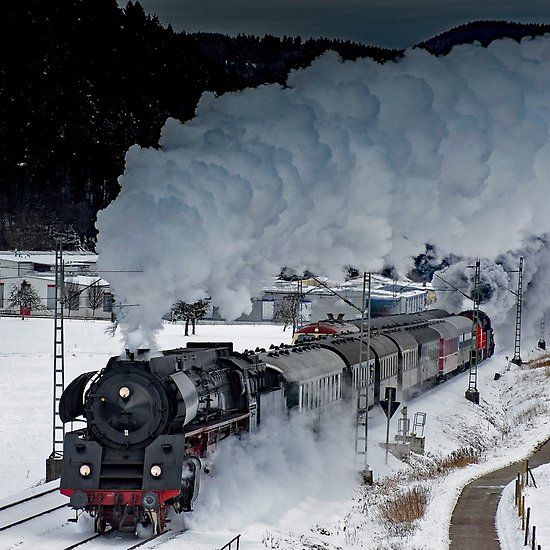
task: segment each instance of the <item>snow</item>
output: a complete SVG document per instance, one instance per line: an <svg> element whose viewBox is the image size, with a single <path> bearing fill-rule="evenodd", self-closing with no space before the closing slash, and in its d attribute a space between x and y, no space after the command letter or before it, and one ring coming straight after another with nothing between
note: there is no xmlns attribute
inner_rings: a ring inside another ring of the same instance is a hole
<svg viewBox="0 0 550 550"><path fill-rule="evenodd" d="M0 499L41 481L45 474L45 460L51 452L52 378L53 323L51 319L30 318L25 320L0 317L0 336L2 344L0 354L2 375L0 381L0 458L2 465L0 472ZM65 319L65 360L66 384L80 373L99 369L105 366L109 357L120 354L124 346L118 337L113 338L103 332L110 324L106 321L83 321ZM277 325L246 326L236 330L224 325L198 325L196 337L183 338L183 325L167 324L159 339L163 349L182 347L187 339L204 340L235 341L237 351L258 346L265 347L272 343L290 343L290 334Z"/></svg>
<svg viewBox="0 0 550 550"><path fill-rule="evenodd" d="M213 458L213 476L205 478L193 513L174 517L172 534L155 543L168 550L184 546L198 550L218 549L240 532L242 548L250 549L278 548L283 549L413 549L440 550L447 547L450 515L463 486L479 475L528 456L538 443L550 438L550 424L547 413L550 396L545 369L525 369L509 366L501 354L479 366L480 407L464 400L468 374L460 375L407 403L410 417L417 411L427 412L426 457L411 461L412 467L390 455L388 465L384 464L385 417L378 406L369 415L369 462L375 473L376 486L368 489L359 486L356 479L350 416L340 412L316 436L304 428L302 419L295 419L283 426L268 427L251 437L225 441ZM0 318L2 341L0 390L3 398L0 402L0 497L15 499L15 494L39 483L44 478L45 460L51 450L50 430L52 347L52 320ZM68 381L83 371L100 369L111 355L119 354L124 344L117 334L114 339L103 332L109 323L99 321L66 320L66 368ZM91 523L85 519L68 525L69 509L61 509L28 529L4 531L1 539L20 548L60 548L91 533ZM291 334L274 325L199 325L194 340L235 341L237 349L267 347L272 343L288 342ZM402 534L380 520L379 503L400 491L418 485L429 488L426 514ZM480 462L435 478L419 476L436 456L443 456L470 444L480 452ZM163 348L184 346L183 326L165 323L158 339ZM117 535L86 545L91 548L127 548L133 538L126 535ZM395 433L399 412L391 422L391 438ZM497 371L503 375L498 382L492 379Z"/></svg>
<svg viewBox="0 0 550 550"><path fill-rule="evenodd" d="M544 548L550 547L550 525L548 521L548 503L550 499L550 464L545 464L532 470L537 487L529 486L524 488L525 504L525 510L530 507L530 537L532 533L532 526L536 526L536 544ZM505 487L497 512L497 527L502 550L514 550L519 547L523 547L525 532L521 530L521 520L518 516L514 502L515 480Z"/></svg>

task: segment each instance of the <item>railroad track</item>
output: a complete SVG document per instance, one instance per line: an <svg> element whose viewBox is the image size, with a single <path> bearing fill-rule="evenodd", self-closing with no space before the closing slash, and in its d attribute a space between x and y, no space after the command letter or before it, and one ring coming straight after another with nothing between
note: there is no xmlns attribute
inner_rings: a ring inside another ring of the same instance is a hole
<svg viewBox="0 0 550 550"><path fill-rule="evenodd" d="M130 546L125 548L125 550L134 550L143 546L163 536L168 534L170 530L169 530L164 533L159 535L153 535L145 539L141 540L134 544ZM64 548L63 550L72 550L80 547L104 535L100 534L95 534L89 537ZM168 540L174 538L183 532L183 531L171 534L168 538ZM108 534L114 530L110 529L104 534Z"/></svg>
<svg viewBox="0 0 550 550"><path fill-rule="evenodd" d="M8 530L57 511L68 507L68 503L61 504L47 507L47 509L31 514L25 514L25 504L31 501L36 501L58 491L59 487L57 487L11 502L0 507L0 532ZM184 531L178 531L172 532L169 528L166 532L159 535L153 535L147 538L138 541L124 548L124 550L135 550L144 546L158 539L163 538L170 540L180 535ZM83 547L87 544L102 536L99 532L94 534L82 540L73 543L62 550L71 550ZM104 533L107 535L115 530L111 529ZM36 503L33 503L32 509L36 510ZM47 506L47 500L41 504ZM22 510L17 509L22 506ZM130 542L126 540L126 545Z"/></svg>
<svg viewBox="0 0 550 550"><path fill-rule="evenodd" d="M37 518L48 514L60 509L64 508L68 506L68 504L63 504L48 509L44 511L22 518L7 524L0 527L0 532L9 529L27 522Z"/></svg>
<svg viewBox="0 0 550 550"><path fill-rule="evenodd" d="M64 550L73 550L73 549L83 545L103 535L97 533L81 541L75 543L65 548Z"/></svg>
<svg viewBox="0 0 550 550"><path fill-rule="evenodd" d="M59 490L57 486L53 488L30 496L8 504L0 506L0 512L11 508L24 503L41 497L47 494L53 493Z"/></svg>

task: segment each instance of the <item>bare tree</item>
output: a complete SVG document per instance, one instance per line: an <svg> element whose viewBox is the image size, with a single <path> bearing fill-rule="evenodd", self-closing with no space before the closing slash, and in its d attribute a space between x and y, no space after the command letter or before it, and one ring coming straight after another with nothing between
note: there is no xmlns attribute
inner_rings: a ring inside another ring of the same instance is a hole
<svg viewBox="0 0 550 550"><path fill-rule="evenodd" d="M209 302L208 300L200 300L192 304L189 304L183 301L179 301L173 306L171 311L173 320L185 320L185 330L184 335L189 336L189 324L192 323L192 334L195 335L195 329L196 321L204 318L208 312Z"/></svg>
<svg viewBox="0 0 550 550"><path fill-rule="evenodd" d="M95 282L89 287L88 292L87 299L88 303L88 307L92 309L92 317L95 318L95 310L103 306L105 292L103 288L99 286L99 282Z"/></svg>
<svg viewBox="0 0 550 550"><path fill-rule="evenodd" d="M286 296L281 300L275 303L273 319L275 323L280 323L284 325L283 330L285 331L287 327L291 325L293 328L293 335L298 322L299 310L301 299L301 295L297 293L295 294L290 294Z"/></svg>
<svg viewBox="0 0 550 550"><path fill-rule="evenodd" d="M68 309L68 315L70 318L70 312L74 310L78 310L80 305L81 290L78 284L71 282L65 282L63 286L62 297L62 305Z"/></svg>
<svg viewBox="0 0 550 550"><path fill-rule="evenodd" d="M25 317L25 311L39 310L44 309L42 302L36 291L32 288L31 284L24 280L18 285L14 285L11 290L8 305L11 308L19 308L23 321Z"/></svg>

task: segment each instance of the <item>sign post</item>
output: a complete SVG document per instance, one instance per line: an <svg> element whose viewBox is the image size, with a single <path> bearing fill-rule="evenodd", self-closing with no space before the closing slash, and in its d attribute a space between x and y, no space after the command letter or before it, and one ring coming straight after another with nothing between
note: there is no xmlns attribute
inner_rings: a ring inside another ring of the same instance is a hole
<svg viewBox="0 0 550 550"><path fill-rule="evenodd" d="M385 464L388 463L389 441L390 424L390 420L393 415L397 410L401 403L396 400L396 387L387 386L385 390L385 399L380 401L380 405L386 415L387 419L386 435L385 458Z"/></svg>

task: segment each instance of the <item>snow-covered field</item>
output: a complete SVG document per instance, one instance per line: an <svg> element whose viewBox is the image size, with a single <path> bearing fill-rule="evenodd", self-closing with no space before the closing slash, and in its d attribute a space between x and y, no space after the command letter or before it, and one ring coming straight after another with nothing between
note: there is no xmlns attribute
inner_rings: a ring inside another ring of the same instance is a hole
<svg viewBox="0 0 550 550"><path fill-rule="evenodd" d="M379 483L367 490L356 484L350 418L333 418L325 432L314 436L297 419L284 426L270 426L254 437L222 444L214 460L214 477L206 478L194 514L175 518L173 529L189 528L185 533L161 545L168 550L185 546L199 550L218 548L239 532L243 549L270 548L292 549L383 548L445 549L448 544L448 526L452 510L462 487L476 476L527 456L536 444L550 437L548 378L544 369L519 369L514 366L505 372L506 361L499 355L481 365L478 377L482 403L477 407L464 399L468 375L459 376L408 403L410 417L417 411L427 412L426 450L429 457L444 456L461 447L472 446L481 454L481 462L440 477L426 478L415 474L422 465L410 466L390 456L388 465L384 465L384 450L378 445L385 440L385 418L378 407L370 412L369 462ZM53 330L52 320L0 318L1 347L0 412L0 497L6 497L39 483L44 478L45 460L51 450L51 354ZM68 380L81 372L102 368L110 355L121 352L122 342L103 333L108 323L70 320L66 322L66 368ZM377 503L401 489L419 484L428 490L427 513L405 535L381 522ZM291 335L272 325L198 325L196 340L234 341L238 350L288 341ZM82 531L91 527L87 523L63 526L64 539L55 539L57 531L40 540L39 548L61 548L72 529L82 539ZM184 346L181 325L166 324L158 337L162 348ZM113 537L85 546L92 548L116 548L130 545L126 537ZM37 548L37 537L27 532L23 541L11 541L19 548ZM392 438L396 430L398 412L391 423ZM0 534L1 547L7 539L7 531ZM494 372L504 373L500 380L493 381Z"/></svg>
<svg viewBox="0 0 550 550"><path fill-rule="evenodd" d="M4 497L41 481L45 474L45 460L52 450L51 426L52 418L53 321L49 319L22 319L0 317L0 432L0 498ZM123 342L104 333L110 323L104 321L65 320L65 362L66 384L80 373L99 369L105 366L108 358L123 351ZM198 325L196 337L183 338L183 326L167 323L159 334L159 345L164 349L182 347L189 338L199 341L215 340L220 341L234 341L237 350L290 341L290 333L282 331L282 327L274 325L235 327L224 325Z"/></svg>

